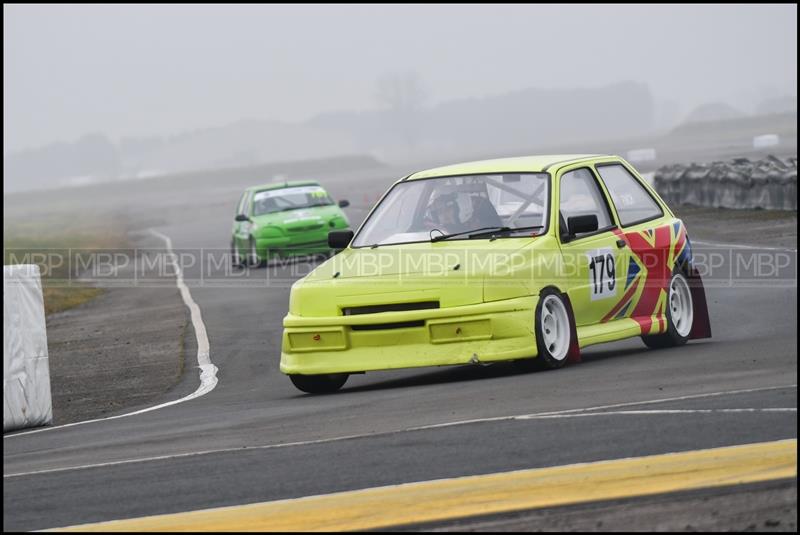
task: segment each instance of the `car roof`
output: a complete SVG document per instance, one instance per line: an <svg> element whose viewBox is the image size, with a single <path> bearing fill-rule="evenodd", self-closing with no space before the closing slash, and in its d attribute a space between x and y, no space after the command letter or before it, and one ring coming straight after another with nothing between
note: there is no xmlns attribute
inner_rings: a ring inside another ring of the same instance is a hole
<svg viewBox="0 0 800 535"><path fill-rule="evenodd" d="M293 187L304 186L320 186L319 182L311 180L304 181L285 181L277 182L256 186L247 187L246 191L263 191Z"/></svg>
<svg viewBox="0 0 800 535"><path fill-rule="evenodd" d="M562 163L564 164L582 160L609 156L601 154L562 154L558 155L544 155L494 159L461 163L426 170L415 173L405 179L410 180L435 177L486 173L523 172L543 172L555 164Z"/></svg>

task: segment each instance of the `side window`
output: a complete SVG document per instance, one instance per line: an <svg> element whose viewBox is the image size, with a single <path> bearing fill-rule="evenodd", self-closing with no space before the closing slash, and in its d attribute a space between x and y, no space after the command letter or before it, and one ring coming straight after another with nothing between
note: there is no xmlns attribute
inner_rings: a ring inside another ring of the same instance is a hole
<svg viewBox="0 0 800 535"><path fill-rule="evenodd" d="M651 196L640 182L621 164L597 166L597 169L609 193L616 208L622 226L627 226L659 217L663 215L662 209Z"/></svg>
<svg viewBox="0 0 800 535"><path fill-rule="evenodd" d="M245 204L245 200L248 196L248 192L244 192L241 197L237 205L236 211L236 215L239 215L243 213Z"/></svg>
<svg viewBox="0 0 800 535"><path fill-rule="evenodd" d="M248 192L243 199L243 201L240 207L240 214L244 214L249 216L249 208L252 196L253 196L253 192Z"/></svg>
<svg viewBox="0 0 800 535"><path fill-rule="evenodd" d="M565 230L568 217L596 214L598 222L598 229L608 228L612 225L612 221L609 210L602 193L591 171L585 168L581 168L565 173L562 177L560 183L560 225Z"/></svg>

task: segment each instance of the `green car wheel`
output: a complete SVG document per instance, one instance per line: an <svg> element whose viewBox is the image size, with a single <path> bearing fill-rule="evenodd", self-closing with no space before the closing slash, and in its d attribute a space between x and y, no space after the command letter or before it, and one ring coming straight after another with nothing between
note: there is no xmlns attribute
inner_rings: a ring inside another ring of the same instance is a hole
<svg viewBox="0 0 800 535"><path fill-rule="evenodd" d="M231 242L231 263L232 267L239 268L243 267L242 259L236 246L235 242Z"/></svg>
<svg viewBox="0 0 800 535"><path fill-rule="evenodd" d="M255 267L262 267L266 265L266 261L260 258L257 248L256 242L254 238L250 237L249 241L249 245L248 262L250 266Z"/></svg>

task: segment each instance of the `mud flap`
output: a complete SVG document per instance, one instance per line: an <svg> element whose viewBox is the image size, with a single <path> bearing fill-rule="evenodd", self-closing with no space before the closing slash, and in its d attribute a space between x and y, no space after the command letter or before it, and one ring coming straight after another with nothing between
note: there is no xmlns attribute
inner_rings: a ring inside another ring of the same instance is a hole
<svg viewBox="0 0 800 535"><path fill-rule="evenodd" d="M692 329L689 334L689 339L698 339L709 338L712 336L705 292L701 276L695 267L691 267L688 279L692 298L693 308L693 322Z"/></svg>
<svg viewBox="0 0 800 535"><path fill-rule="evenodd" d="M571 343L567 355L567 362L572 364L581 362L581 358L576 327L576 323L571 303L566 294L561 294L566 304L568 317L570 324Z"/></svg>

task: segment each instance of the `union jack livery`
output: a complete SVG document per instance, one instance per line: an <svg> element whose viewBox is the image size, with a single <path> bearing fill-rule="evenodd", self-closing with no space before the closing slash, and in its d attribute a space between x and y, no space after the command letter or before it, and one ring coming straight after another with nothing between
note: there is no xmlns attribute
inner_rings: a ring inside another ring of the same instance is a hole
<svg viewBox="0 0 800 535"><path fill-rule="evenodd" d="M691 246L684 226L680 220L656 228L625 233L618 229L614 229L614 233L627 244L631 251L623 297L602 320L604 322L625 317L628 310L631 310L630 317L639 323L642 335L658 334L667 330L666 309L669 281L676 266L690 268L692 259Z"/></svg>

